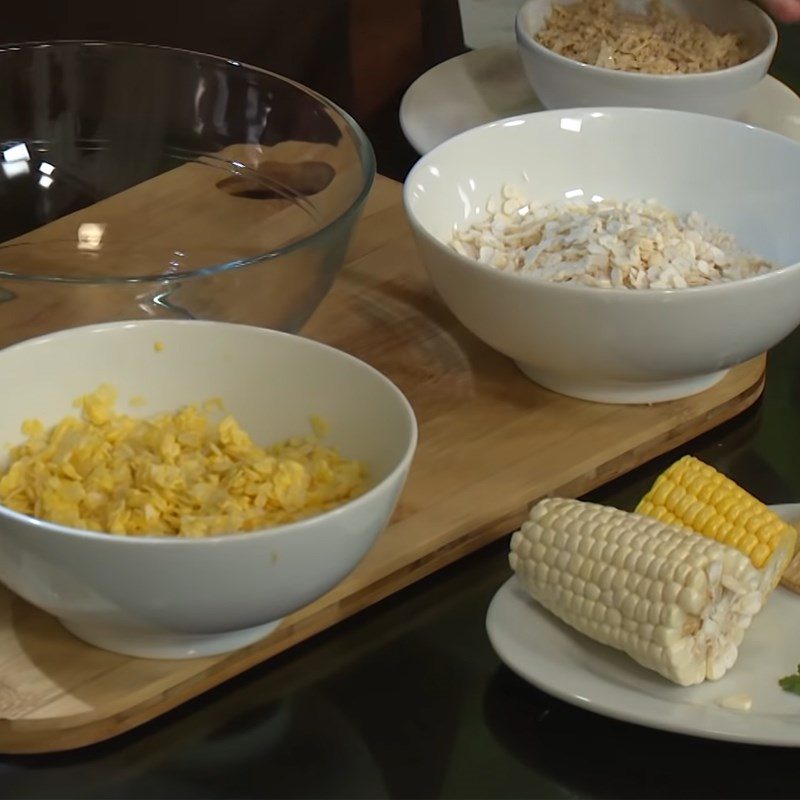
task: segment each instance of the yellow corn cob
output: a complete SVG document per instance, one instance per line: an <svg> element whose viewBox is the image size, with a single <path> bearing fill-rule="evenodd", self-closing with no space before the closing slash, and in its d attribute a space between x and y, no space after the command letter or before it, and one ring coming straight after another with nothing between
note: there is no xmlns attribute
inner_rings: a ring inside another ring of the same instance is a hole
<svg viewBox="0 0 800 800"><path fill-rule="evenodd" d="M777 586L794 553L797 539L797 531L742 488L710 466L691 456L685 456L676 462L657 478L649 492L643 497L636 509L637 513L647 515L666 523L685 526L705 536L735 547L749 558L755 567L760 570L765 588L769 592Z"/></svg>
<svg viewBox="0 0 800 800"><path fill-rule="evenodd" d="M719 678L735 663L744 633L763 603L758 571L742 553L684 528L669 526L647 517L576 500L553 498L539 501L511 540L510 565L531 596L563 621L598 642L622 650L640 664L679 684L689 685Z"/></svg>

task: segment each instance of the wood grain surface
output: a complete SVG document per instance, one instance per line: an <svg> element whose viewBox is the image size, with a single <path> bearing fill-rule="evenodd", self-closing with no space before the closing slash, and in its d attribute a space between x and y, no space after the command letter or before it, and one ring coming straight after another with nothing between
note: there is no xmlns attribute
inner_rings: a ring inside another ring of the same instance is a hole
<svg viewBox="0 0 800 800"><path fill-rule="evenodd" d="M575 401L537 387L519 373L511 361L489 350L460 325L435 295L416 254L403 211L399 184L379 177L351 247L345 269L303 333L361 357L388 375L409 397L420 423L420 446L394 520L358 568L325 597L286 619L277 631L261 642L233 654L188 661L151 661L115 655L84 644L67 633L57 621L0 588L0 751L8 753L43 752L71 749L106 739L154 718L515 529L532 501L546 495L578 496L729 419L755 402L763 390L766 360L763 355L735 369L717 386L693 398L650 406L612 406Z"/></svg>

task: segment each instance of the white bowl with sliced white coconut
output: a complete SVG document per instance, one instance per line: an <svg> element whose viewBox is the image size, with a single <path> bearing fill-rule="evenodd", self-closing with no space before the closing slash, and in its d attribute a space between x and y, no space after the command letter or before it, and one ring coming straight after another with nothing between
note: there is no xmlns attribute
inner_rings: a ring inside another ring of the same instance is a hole
<svg viewBox="0 0 800 800"><path fill-rule="evenodd" d="M742 123L679 111L633 108L585 108L528 114L478 127L452 138L421 158L405 181L405 205L418 248L438 293L461 322L488 345L514 360L530 379L555 391L595 402L650 403L687 397L719 382L730 368L772 348L800 324L800 228L795 221L800 202L800 143Z"/></svg>

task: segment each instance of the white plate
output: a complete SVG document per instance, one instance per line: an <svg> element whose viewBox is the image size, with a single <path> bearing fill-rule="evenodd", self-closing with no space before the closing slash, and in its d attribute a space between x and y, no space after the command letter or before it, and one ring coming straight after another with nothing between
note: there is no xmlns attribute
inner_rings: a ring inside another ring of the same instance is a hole
<svg viewBox="0 0 800 800"><path fill-rule="evenodd" d="M470 128L499 119L542 109L541 104L527 82L514 44L494 46L471 51L439 64L418 78L405 93L400 106L400 124L406 138L419 154L426 153L445 140ZM768 75L752 92L748 108L741 118L744 122L774 131L800 141L800 99L790 88Z"/></svg>
<svg viewBox="0 0 800 800"><path fill-rule="evenodd" d="M800 697L780 689L777 679L794 672L800 660L800 596L779 588L755 619L745 637L737 663L721 680L683 688L644 668L620 652L597 643L568 627L532 600L513 577L500 588L489 606L486 622L488 635L497 654L514 672L538 688L569 703L606 716L654 728L707 738L773 746L800 746ZM723 697L740 693L750 694L753 702L750 712L727 710L718 704ZM772 507L788 520L800 517L800 504Z"/></svg>

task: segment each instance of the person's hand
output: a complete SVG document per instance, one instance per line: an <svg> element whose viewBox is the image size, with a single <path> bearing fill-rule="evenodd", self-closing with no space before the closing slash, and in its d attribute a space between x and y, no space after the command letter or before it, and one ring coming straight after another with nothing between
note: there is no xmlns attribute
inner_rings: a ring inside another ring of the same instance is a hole
<svg viewBox="0 0 800 800"><path fill-rule="evenodd" d="M774 16L777 21L787 23L800 22L800 0L762 0L763 6L767 12Z"/></svg>

